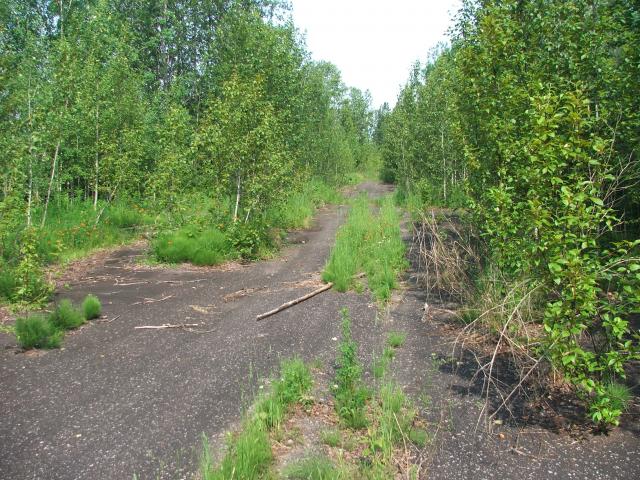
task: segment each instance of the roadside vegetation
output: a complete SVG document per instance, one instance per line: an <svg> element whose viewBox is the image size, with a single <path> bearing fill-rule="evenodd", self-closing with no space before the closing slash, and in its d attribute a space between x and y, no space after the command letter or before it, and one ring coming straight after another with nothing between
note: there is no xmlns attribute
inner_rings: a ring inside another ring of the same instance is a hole
<svg viewBox="0 0 640 480"><path fill-rule="evenodd" d="M205 438L201 472L203 480L238 478L249 479L324 479L331 480L384 479L393 478L400 472L407 478L419 478L423 450L431 439L410 400L388 377L386 366L384 377L376 387L366 386L362 376L363 368L358 358L358 346L351 336L351 323L348 310L341 311L342 337L338 350L335 383L331 389L335 418L328 421L334 426L320 431L321 444L307 445L304 438L299 439L306 452L302 459L283 465L279 464L276 445L286 433L287 429L295 429L296 415L314 415L313 405L317 400L311 395L313 382L312 371L299 359L282 361L279 378L273 381L269 391L259 396L245 414L240 430L229 434L225 455L217 462L213 462L209 445ZM406 336L400 332L390 332L387 343L389 349L400 348Z"/></svg>
<svg viewBox="0 0 640 480"><path fill-rule="evenodd" d="M273 478L269 472L273 462L273 457L269 435L282 427L282 423L290 408L295 402L304 402L312 385L312 378L309 368L299 359L282 361L280 368L280 377L272 382L271 391L259 397L247 412L238 432L230 434L226 453L218 465L213 463L207 439L204 439L203 454L201 472L203 480L224 480L235 478L250 480L254 479Z"/></svg>
<svg viewBox="0 0 640 480"><path fill-rule="evenodd" d="M26 350L35 348L42 349L60 348L65 331L76 329L88 321L99 317L101 312L101 304L97 297L89 294L83 301L81 309L76 308L69 299L62 299L50 314L34 314L24 317L17 318L13 330L19 345Z"/></svg>
<svg viewBox="0 0 640 480"><path fill-rule="evenodd" d="M0 67L3 89L0 98L0 147L5 155L0 167L0 301L18 304L45 304L52 290L44 274L47 266L81 256L97 248L122 244L143 235L151 240L151 252L156 261L210 265L236 258L259 258L279 248L283 229L305 227L316 207L338 199L338 188L377 168L380 158L370 137L373 116L369 93L345 86L337 68L330 63L311 61L302 38L292 22L286 21L290 14L286 2L222 0L197 2L197 6L174 3L158 8L107 0L65 5L59 2L28 3L8 0L0 16Z"/></svg>
<svg viewBox="0 0 640 480"><path fill-rule="evenodd" d="M363 194L354 200L346 223L340 228L336 237L336 241L322 275L323 280L334 283L334 288L339 291L345 291L352 288L359 290L363 287L356 277L361 273L366 274L367 283L375 299L383 303L389 301L392 291L397 287L399 274L406 268L405 247L400 230L400 217L391 196L384 197L380 203L379 213L375 214L370 206L368 196Z"/></svg>
<svg viewBox="0 0 640 480"><path fill-rule="evenodd" d="M640 92L638 9L632 2L582 1L518 2L494 0L486 2L464 2L448 45L434 50L425 65L416 64L393 110L382 108L378 115L377 139L384 157L383 177L398 183L400 200L419 213L423 205L467 209L466 225L450 210L426 215L425 222L441 226L425 235L428 256L455 280L471 274L466 293L456 287L467 332L475 330L495 342L490 351L511 351L524 384L537 378L547 389L560 378L584 401L590 418L600 429L619 424L623 408L610 392L625 382L628 364L640 359L638 331L633 325L640 306L639 167L640 124L637 115ZM492 393L502 388L495 376L495 354L479 362ZM432 256L439 237L448 239L440 257ZM482 259L465 272L463 263L472 256ZM506 391L501 394L508 404L517 393Z"/></svg>

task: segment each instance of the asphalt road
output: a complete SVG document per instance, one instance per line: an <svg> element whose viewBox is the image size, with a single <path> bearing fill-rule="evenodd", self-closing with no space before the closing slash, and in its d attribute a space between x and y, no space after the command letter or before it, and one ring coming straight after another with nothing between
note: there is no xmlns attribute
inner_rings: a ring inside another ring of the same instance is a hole
<svg viewBox="0 0 640 480"><path fill-rule="evenodd" d="M259 323L255 316L317 288L317 275L322 269L346 211L343 206L320 210L311 229L291 235L292 246L288 246L277 259L221 270L139 268L134 260L143 252L138 248L123 248L90 269L69 289L57 294L78 301L91 292L102 300L106 321L93 322L65 338L63 349L34 355L19 352L12 337L0 333L0 419L0 479L132 479L165 479L190 478L197 469L203 433L219 446L225 432L241 419L242 409L249 404L260 380L274 372L281 359L298 355L307 360L322 359L328 366L335 357L340 325L339 310L346 305L352 313L354 337L361 342L363 355L371 355L376 310L365 295L326 292ZM197 329L137 330L133 327L160 324L201 323ZM368 182L360 187L375 196L390 191L389 187Z"/></svg>

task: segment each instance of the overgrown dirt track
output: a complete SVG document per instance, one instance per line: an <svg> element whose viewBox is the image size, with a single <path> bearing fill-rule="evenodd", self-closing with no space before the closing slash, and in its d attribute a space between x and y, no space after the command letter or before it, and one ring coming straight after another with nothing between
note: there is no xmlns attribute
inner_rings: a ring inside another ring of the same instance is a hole
<svg viewBox="0 0 640 480"><path fill-rule="evenodd" d="M318 357L328 364L335 356L340 324L338 311L345 306L351 310L354 335L368 363L376 336L371 335L376 312L366 296L329 291L258 323L255 316L317 288L320 273L347 209L335 207L320 210L311 229L291 235L292 244L273 260L224 269L176 269L142 268L135 264L140 248L125 248L92 266L69 290L57 294L78 301L90 292L102 299L106 319L93 322L65 338L63 349L33 354L19 353L13 338L0 333L0 410L0 479L110 479L187 478L196 470L203 432L219 444L223 433L240 419L242 406L250 401L259 377L269 376L281 359L298 355L309 361ZM168 324L201 324L191 329L135 330L135 326ZM374 197L390 191L391 187L367 182L359 187Z"/></svg>

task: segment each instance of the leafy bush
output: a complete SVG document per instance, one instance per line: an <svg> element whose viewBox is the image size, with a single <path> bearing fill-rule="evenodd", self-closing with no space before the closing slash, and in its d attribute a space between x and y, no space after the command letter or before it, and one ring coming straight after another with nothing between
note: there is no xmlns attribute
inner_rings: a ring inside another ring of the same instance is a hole
<svg viewBox="0 0 640 480"><path fill-rule="evenodd" d="M13 296L14 292L18 286L17 281L15 277L15 273L8 265L0 263L0 299L10 300Z"/></svg>
<svg viewBox="0 0 640 480"><path fill-rule="evenodd" d="M70 300L64 298L57 306L51 315L50 320L54 325L60 329L67 330L77 328L86 322L85 317L81 311L75 308Z"/></svg>
<svg viewBox="0 0 640 480"><path fill-rule="evenodd" d="M17 318L15 325L15 332L18 342L24 349L41 348L50 349L59 347L64 336L64 332L58 328L49 318L37 315L33 315L25 318Z"/></svg>
<svg viewBox="0 0 640 480"><path fill-rule="evenodd" d="M95 295L87 295L83 302L82 306L82 310L84 314L85 319L89 320L97 318L101 315L102 307L100 301Z"/></svg>

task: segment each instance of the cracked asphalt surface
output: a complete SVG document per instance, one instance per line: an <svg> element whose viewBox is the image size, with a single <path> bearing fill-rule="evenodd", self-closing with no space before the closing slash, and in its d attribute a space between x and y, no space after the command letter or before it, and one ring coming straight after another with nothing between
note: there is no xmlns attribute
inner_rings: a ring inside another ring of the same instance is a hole
<svg viewBox="0 0 640 480"><path fill-rule="evenodd" d="M264 378L276 370L281 359L299 355L308 361L320 359L331 374L340 332L339 309L347 306L351 312L353 336L359 344L361 360L366 367L382 349L387 330L407 331L407 343L399 350L391 368L397 381L412 398L428 421L436 442L428 451L421 479L632 479L640 469L640 428L637 414L608 436L583 435L579 438L544 427L508 420L489 429L475 428L482 401L464 365L451 370L444 361L451 353L452 332L445 319L423 320L424 294L416 281L419 271L408 271L404 289L396 298L389 315L377 315L369 296L329 291L258 323L255 316L317 288L318 277L346 213L345 206L320 210L311 229L290 234L290 243L277 259L221 269L139 267L136 260L145 253L140 245L121 249L89 267L80 280L56 295L78 301L91 292L101 299L106 319L93 322L66 337L62 350L22 354L12 336L0 334L0 479L132 479L135 474L139 480L192 478L198 467L203 433L208 436L215 450L220 451L226 430L234 429ZM196 329L136 330L134 326L197 323ZM391 187L370 183L359 186L373 197L389 192Z"/></svg>
<svg viewBox="0 0 640 480"><path fill-rule="evenodd" d="M212 270L139 268L134 260L144 252L139 247L119 249L59 296L79 301L90 292L100 297L105 321L95 321L65 337L63 349L35 354L20 353L12 336L0 334L0 411L0 479L94 479L165 479L190 478L197 469L203 433L212 439L212 445L221 445L224 433L240 420L243 406L249 404L260 380L275 371L281 359L298 355L306 360L321 359L329 366L335 357L340 328L339 310L346 306L351 310L354 337L360 342L363 358L370 358L376 339L371 334L377 311L365 295L326 292L259 323L254 316L315 289L312 280L322 269L345 213L344 206L320 210L311 229L291 235L294 245L285 248L278 258L231 269ZM197 329L135 330L135 326L167 324L202 323ZM389 186L367 182L359 187L375 197L392 190Z"/></svg>

